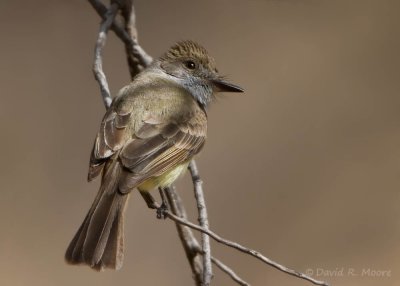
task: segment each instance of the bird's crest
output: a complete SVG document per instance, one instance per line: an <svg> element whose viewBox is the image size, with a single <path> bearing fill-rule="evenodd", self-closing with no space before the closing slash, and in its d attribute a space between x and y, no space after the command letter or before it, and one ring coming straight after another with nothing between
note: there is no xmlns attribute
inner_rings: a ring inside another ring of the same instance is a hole
<svg viewBox="0 0 400 286"><path fill-rule="evenodd" d="M208 52L204 47L199 44L195 42L190 40L181 41L172 46L160 59L163 61L172 61L178 59L184 58L191 59L195 59L206 68L212 71L216 71L216 67L215 60L210 56Z"/></svg>

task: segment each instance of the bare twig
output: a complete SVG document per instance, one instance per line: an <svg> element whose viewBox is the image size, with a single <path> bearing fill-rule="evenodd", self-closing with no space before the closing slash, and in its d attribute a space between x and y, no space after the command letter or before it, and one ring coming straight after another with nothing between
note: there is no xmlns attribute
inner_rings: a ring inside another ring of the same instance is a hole
<svg viewBox="0 0 400 286"><path fill-rule="evenodd" d="M213 232L208 229L205 229L200 226L181 218L176 216L170 212L167 211L166 214L167 217L176 222L178 222L191 228L207 234L216 241L222 244L238 250L242 252L252 256L273 267L283 272L298 278L306 280L311 282L317 285L327 286L330 285L323 281L316 280L304 274L286 267L266 257L260 253L252 249L243 246L238 243L225 239Z"/></svg>
<svg viewBox="0 0 400 286"><path fill-rule="evenodd" d="M200 259L200 255L204 254L198 242L190 228L178 222L175 222L179 236L183 245L189 262L192 268L192 272L196 283L196 285L201 285L202 277L202 269L203 265ZM185 208L183 203L178 193L176 192L175 187L171 187L166 189L166 193L169 204L173 213L183 219L187 220L187 216ZM211 257L212 262L224 272L228 275L236 282L240 285L245 286L251 286L243 280L230 268L218 259Z"/></svg>
<svg viewBox="0 0 400 286"><path fill-rule="evenodd" d="M115 21L112 24L111 28L115 33L124 43L127 48L133 55L137 59L139 64L144 67L150 65L153 60L152 57L147 54L141 46L137 42L136 38L131 38L129 34L121 24ZM106 17L107 9L101 1L97 0L88 0L92 6L103 19L107 18ZM120 2L127 3L121 0ZM113 3L118 4L118 1ZM126 7L126 3L124 7Z"/></svg>
<svg viewBox="0 0 400 286"><path fill-rule="evenodd" d="M193 278L197 286L201 286L203 277L202 278L203 268L202 259L200 255L201 251L201 248L198 242L190 228L177 222L175 223L177 230L178 234L185 252L186 256L191 267ZM183 219L187 220L187 215L182 201L180 197L176 191L174 186L170 186L172 187L166 188L166 194L168 202L172 212L177 216Z"/></svg>
<svg viewBox="0 0 400 286"><path fill-rule="evenodd" d="M118 4L113 3L107 11L106 15L101 24L96 43L95 50L95 56L93 68L94 75L100 86L101 94L103 99L104 105L108 108L111 104L112 100L109 89L107 80L102 67L102 50L105 45L108 31L116 16L118 9Z"/></svg>
<svg viewBox="0 0 400 286"><path fill-rule="evenodd" d="M286 267L266 257L260 253L252 249L243 246L238 243L223 238L209 229L205 229L200 226L195 224L191 222L186 219L186 215L184 215L185 219L174 214L167 210L165 213L167 217L176 223L177 227L182 228L182 226L186 226L206 234L211 237L216 241L222 244L227 246L238 250L246 254L250 255L275 268L283 272L295 277L306 280L316 285L329 286L329 284L323 281L316 280L309 276L299 272ZM185 240L186 244L189 240L191 243L189 248L192 253L195 252L202 254L202 252L197 241L191 233L192 238ZM167 195L168 201L172 193L172 197L175 201L175 203L180 202L181 204L179 197L173 188L168 188ZM226 266L227 271L229 269L231 273L235 273ZM155 207L160 207L157 203ZM188 233L186 230L186 234ZM236 279L234 279L237 283Z"/></svg>
<svg viewBox="0 0 400 286"><path fill-rule="evenodd" d="M211 259L214 264L224 272L228 275L236 282L240 285L243 286L251 286L247 282L243 280L229 267L223 263L223 262L212 256Z"/></svg>
<svg viewBox="0 0 400 286"><path fill-rule="evenodd" d="M199 215L198 219L201 227L208 230L209 226L207 211L202 187L202 181L199 175L198 169L195 161L193 160L189 163L189 168L191 175L194 187L194 191ZM203 285L206 286L210 285L212 277L211 253L210 240L208 234L202 233L202 239L203 261Z"/></svg>
<svg viewBox="0 0 400 286"><path fill-rule="evenodd" d="M128 33L130 38L134 40L138 45L138 35L136 27L136 18L135 9L133 4L133 0L125 0L122 9L122 15L125 21L125 28ZM129 70L132 79L142 70L146 67L139 60L137 56L135 56L135 49L132 48L132 45L128 44L129 45L125 45L126 52ZM136 51L144 52L144 51L139 44L137 49L136 47ZM146 57L143 54L142 57Z"/></svg>

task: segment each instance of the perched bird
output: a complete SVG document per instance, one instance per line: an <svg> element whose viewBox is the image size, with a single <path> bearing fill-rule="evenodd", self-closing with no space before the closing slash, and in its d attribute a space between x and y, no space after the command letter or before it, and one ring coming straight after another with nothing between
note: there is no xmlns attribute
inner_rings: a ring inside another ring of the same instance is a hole
<svg viewBox="0 0 400 286"><path fill-rule="evenodd" d="M86 264L97 271L106 268L118 269L122 267L124 238L123 229L124 210L131 191L137 188L145 199L149 207L155 208L154 201L149 193L150 189L168 187L186 170L190 161L202 148L206 140L207 128L207 107L213 99L215 92L243 92L241 88L225 81L218 73L214 60L203 47L192 41L184 41L176 44L157 60L135 77L130 84L121 89L104 116L92 150L88 175L88 182L101 175L101 185L97 195L85 219L68 247L65 257L67 262L73 264Z"/></svg>

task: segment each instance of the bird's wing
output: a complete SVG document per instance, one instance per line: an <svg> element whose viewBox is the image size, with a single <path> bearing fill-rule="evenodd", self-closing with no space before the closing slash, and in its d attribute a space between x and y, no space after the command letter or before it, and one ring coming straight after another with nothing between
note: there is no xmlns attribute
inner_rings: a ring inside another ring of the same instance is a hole
<svg viewBox="0 0 400 286"><path fill-rule="evenodd" d="M113 155L122 148L131 137L128 127L131 115L132 115L132 105L118 105L116 106L112 105L107 111L103 119L92 149L89 166L88 179L90 181L99 175L101 172L107 159Z"/></svg>
<svg viewBox="0 0 400 286"><path fill-rule="evenodd" d="M144 125L136 132L135 137L126 144L122 149L119 155L120 160L126 169L122 175L119 184L119 190L122 192L128 192L142 182L150 178L159 176L177 166L190 160L193 156L199 152L204 144L206 135L207 127L206 114L201 110L199 110L185 122L178 122L160 123L156 120L152 119L146 120Z"/></svg>
<svg viewBox="0 0 400 286"><path fill-rule="evenodd" d="M127 192L149 178L158 176L178 165L186 162L199 152L204 144L207 130L207 118L205 112L199 107L194 109L192 113L185 116L179 120L167 120L161 116L148 115L139 123L135 124L141 127L133 132L131 119L133 110L132 104L118 104L110 107L103 118L100 129L96 137L91 156L88 177L89 181L98 176L103 169L106 161L112 156L118 156L124 168L119 181L120 191Z"/></svg>

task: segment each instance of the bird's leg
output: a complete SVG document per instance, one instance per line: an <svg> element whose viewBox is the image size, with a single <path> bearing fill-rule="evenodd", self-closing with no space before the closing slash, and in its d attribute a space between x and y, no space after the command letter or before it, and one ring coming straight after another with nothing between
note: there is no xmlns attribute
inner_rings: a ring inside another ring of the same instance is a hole
<svg viewBox="0 0 400 286"><path fill-rule="evenodd" d="M139 191L141 195L145 201L147 205L150 209L156 209L160 208L159 204L156 201L152 195L147 191L143 190L139 190Z"/></svg>
<svg viewBox="0 0 400 286"><path fill-rule="evenodd" d="M161 187L159 187L159 191L162 202L161 206L158 208L157 209L157 218L161 219L161 218L165 219L166 217L166 211L168 210L167 199L166 201L165 190Z"/></svg>
<svg viewBox="0 0 400 286"><path fill-rule="evenodd" d="M159 188L160 194L162 201L161 207L159 204L149 192L144 190L139 190L140 193L147 205L150 209L156 209L157 213L157 218L159 219L163 218L164 220L166 217L166 212L168 209L166 201L165 195L162 188Z"/></svg>

